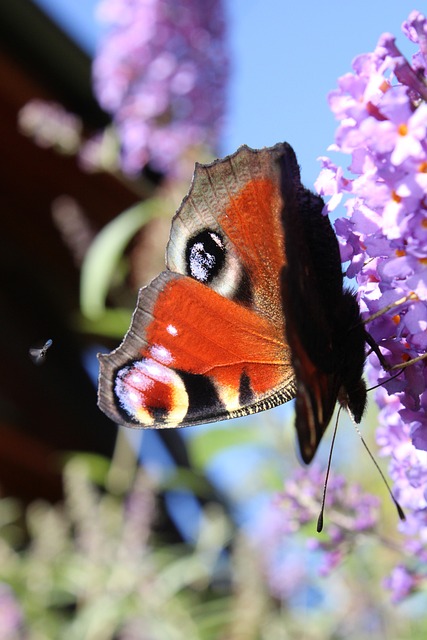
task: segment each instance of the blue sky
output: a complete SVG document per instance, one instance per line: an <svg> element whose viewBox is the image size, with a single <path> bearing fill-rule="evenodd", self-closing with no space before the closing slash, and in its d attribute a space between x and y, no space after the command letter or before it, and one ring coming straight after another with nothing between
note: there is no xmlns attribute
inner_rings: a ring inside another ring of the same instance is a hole
<svg viewBox="0 0 427 640"><path fill-rule="evenodd" d="M230 116L227 145L227 152L244 142L256 147L272 144L284 138L295 147L307 186L311 186L318 173L317 157L324 154L334 135L336 124L327 104L327 93L337 86L337 78L351 69L351 62L356 55L373 50L381 33L388 31L398 36L398 44L406 45L400 25L414 7L414 0L359 0L355 3L341 0L310 1L268 0L228 0L227 5L231 17L230 34L235 72L231 87Z"/></svg>
<svg viewBox="0 0 427 640"><path fill-rule="evenodd" d="M268 146L282 140L290 142L296 150L302 168L303 178L308 187L312 185L318 173L317 157L326 153L326 149L333 140L336 124L327 104L327 93L336 86L338 77L351 69L351 61L356 55L373 49L381 33L388 31L396 35L398 44L408 54L411 50L401 32L401 24L413 8L427 12L425 1L415 5L413 0L360 0L356 3L339 0L312 1L266 0L225 0L228 17L232 68L227 126L222 145L224 154L232 152L243 143L256 147ZM35 0L58 20L89 53L94 53L102 29L93 16L99 0Z"/></svg>

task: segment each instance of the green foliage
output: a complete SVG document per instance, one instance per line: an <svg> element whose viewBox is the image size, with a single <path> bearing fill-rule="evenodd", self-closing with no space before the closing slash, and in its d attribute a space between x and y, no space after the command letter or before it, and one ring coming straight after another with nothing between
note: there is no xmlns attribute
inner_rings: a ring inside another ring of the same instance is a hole
<svg viewBox="0 0 427 640"><path fill-rule="evenodd" d="M115 218L99 232L88 250L81 268L80 295L80 306L83 317L80 329L87 331L94 330L98 333L122 337L128 328L130 316L130 310L117 308L111 309L107 308L106 303L107 295L111 285L121 271L120 267L125 249L135 234L153 217L161 215L165 207L165 200L151 198L128 209Z"/></svg>
<svg viewBox="0 0 427 640"><path fill-rule="evenodd" d="M227 520L219 509L207 509L205 527L195 551L179 545L168 547L157 543L150 530L156 517L154 489L142 471L137 472L131 490L119 497L92 483L91 476L100 478L99 467L104 466L92 456L72 458L66 465L64 475L65 502L55 506L37 501L24 512L28 542L21 550L22 536L11 535L11 526L23 513L10 500L0 503L2 524L0 543L0 582L10 585L23 610L27 637L37 640L57 638L68 640L122 637L132 637L132 629L137 629L136 638L187 638L216 637L218 622L211 610L212 601L208 601L209 615L204 616L202 593L209 585L219 556L229 535ZM206 627L206 633L200 634L200 626Z"/></svg>

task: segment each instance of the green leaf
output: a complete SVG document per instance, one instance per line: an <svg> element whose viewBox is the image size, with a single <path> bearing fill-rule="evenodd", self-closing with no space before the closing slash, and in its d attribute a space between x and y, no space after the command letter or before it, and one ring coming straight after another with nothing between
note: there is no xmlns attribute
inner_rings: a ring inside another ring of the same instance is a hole
<svg viewBox="0 0 427 640"><path fill-rule="evenodd" d="M152 218L160 215L164 209L164 201L154 198L138 204L128 209L114 219L100 231L91 245L85 257L81 271L80 296L80 305L82 314L90 320L97 320L105 313L105 302L112 279L125 249L131 239L138 230Z"/></svg>
<svg viewBox="0 0 427 640"><path fill-rule="evenodd" d="M130 325L132 310L125 308L116 308L112 309L105 309L103 313L98 318L94 319L78 314L74 324L77 330L86 334L95 334L99 336L107 336L110 338L116 338L121 341L124 335L127 331Z"/></svg>

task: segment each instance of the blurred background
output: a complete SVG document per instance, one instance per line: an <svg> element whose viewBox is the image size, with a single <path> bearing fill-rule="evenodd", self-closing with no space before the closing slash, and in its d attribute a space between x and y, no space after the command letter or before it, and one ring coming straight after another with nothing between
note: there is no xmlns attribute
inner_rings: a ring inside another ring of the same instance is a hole
<svg viewBox="0 0 427 640"><path fill-rule="evenodd" d="M291 3L281 0L180 0L172 3L158 0L36 0L0 4L1 218L0 351L2 355L0 405L0 638L174 639L189 638L255 639L260 638L425 638L425 602L416 598L395 609L382 589L382 579L399 558L394 511L353 430L343 421L333 465L381 498L382 535L357 541L357 551L333 571L322 569L322 557L306 540L315 536L313 522L292 534L291 515L281 508L278 493L299 466L294 443L292 403L267 413L214 426L139 434L118 428L96 408L97 354L117 347L129 324L138 289L162 270L171 217L188 189L194 163L234 152L243 143L258 149L286 139L296 149L305 185L312 187L320 167L317 160L333 141L335 125L326 98L358 54L373 50L382 32L394 32L404 53L407 43L400 33L401 24L414 7L411 2ZM53 343L40 367L30 359L29 348L42 347L49 338ZM364 425L369 441L376 416L374 407ZM327 437L317 456L322 469L330 443ZM173 6L175 14L156 13L156 5Z"/></svg>

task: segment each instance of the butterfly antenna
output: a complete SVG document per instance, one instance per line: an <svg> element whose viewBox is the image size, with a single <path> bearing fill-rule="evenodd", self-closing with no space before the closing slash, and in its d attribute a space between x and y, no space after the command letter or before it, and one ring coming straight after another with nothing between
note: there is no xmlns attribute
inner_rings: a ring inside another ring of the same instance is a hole
<svg viewBox="0 0 427 640"><path fill-rule="evenodd" d="M407 519L402 508L395 497L385 476L378 464L375 458L369 448L357 424L352 419L355 429L359 436L369 456L374 464L382 479L395 506L398 513L399 519L403 521ZM351 413L350 416L352 418Z"/></svg>
<svg viewBox="0 0 427 640"><path fill-rule="evenodd" d="M400 366L400 370L396 373L388 378L379 382L375 385L367 389L367 393L368 393L378 388L383 386L400 375L403 369Z"/></svg>
<svg viewBox="0 0 427 640"><path fill-rule="evenodd" d="M339 416L342 408L340 405L338 411L332 438L330 450L328 460L326 473L325 478L322 498L321 507L317 522L317 532L320 533L323 529L323 520L325 505L327 487L331 466L333 450L337 432L338 426Z"/></svg>

